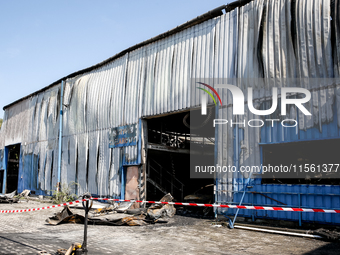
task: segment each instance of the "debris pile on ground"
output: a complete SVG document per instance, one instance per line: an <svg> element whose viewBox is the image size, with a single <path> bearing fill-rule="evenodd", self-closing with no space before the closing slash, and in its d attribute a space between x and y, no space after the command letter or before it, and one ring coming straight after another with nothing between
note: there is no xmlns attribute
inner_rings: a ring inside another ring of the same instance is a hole
<svg viewBox="0 0 340 255"><path fill-rule="evenodd" d="M98 216L106 214L114 213L118 212L115 210L119 207L118 206L117 204L111 204L113 205L109 205L102 208L99 208L95 209L91 212L93 216Z"/></svg>
<svg viewBox="0 0 340 255"><path fill-rule="evenodd" d="M316 230L315 231L314 229L313 234L319 235L326 239L331 241L335 241L340 242L340 232L339 232L335 230L330 230L321 228Z"/></svg>
<svg viewBox="0 0 340 255"><path fill-rule="evenodd" d="M147 213L148 219L156 222L160 219L162 218L163 219L171 218L175 215L176 211L174 205L164 204L166 205L160 204L154 204L148 208ZM170 193L166 195L159 201L162 202L170 202L174 199L173 198Z"/></svg>
<svg viewBox="0 0 340 255"><path fill-rule="evenodd" d="M26 198L27 200L29 193L30 195L30 190L25 190L18 195L16 195L17 190L16 192L16 190L8 194L0 195L0 202L11 203L16 203L22 198Z"/></svg>
<svg viewBox="0 0 340 255"><path fill-rule="evenodd" d="M159 223L167 223L169 219L175 215L176 211L175 207L172 205L164 204L155 204L151 206L147 209L146 208L130 209L134 202L123 202L119 206L110 204L108 205L103 205L96 209L92 209L91 214L89 214L88 224L107 225L111 225L120 226L124 225L133 226L140 226L148 224ZM67 205L62 211L47 219L46 222L52 225L56 225L66 223L75 223L84 224L84 216L77 214L73 213ZM174 199L171 194L167 194L159 201L164 202L170 202Z"/></svg>
<svg viewBox="0 0 340 255"><path fill-rule="evenodd" d="M52 225L56 225L64 223L78 223L83 224L85 219L84 216L77 214L73 214L71 210L70 210L68 206L65 206L63 210L61 212L57 213L52 217L49 218L45 221Z"/></svg>
<svg viewBox="0 0 340 255"><path fill-rule="evenodd" d="M16 190L14 191L13 192L8 194L0 195L0 201L2 202L13 203L18 202L19 199L18 199L14 197L16 193Z"/></svg>

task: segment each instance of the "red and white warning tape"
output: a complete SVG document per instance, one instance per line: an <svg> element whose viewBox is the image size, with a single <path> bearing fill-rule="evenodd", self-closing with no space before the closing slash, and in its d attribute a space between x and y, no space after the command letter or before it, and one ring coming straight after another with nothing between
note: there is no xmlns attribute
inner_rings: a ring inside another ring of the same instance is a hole
<svg viewBox="0 0 340 255"><path fill-rule="evenodd" d="M299 212L312 212L333 213L340 213L340 210L322 209L297 208L275 207L251 206L228 205L210 204L187 203L177 202L169 202L151 201L129 200L114 199L104 198L95 198L91 197L90 200L112 201L121 202L135 202L140 203L161 204L180 205L184 206L205 207L226 208L237 209L260 210L280 211ZM71 202L55 205L39 208L30 209L12 210L0 210L0 213L19 213L24 212L39 211L45 209L49 209L64 206L75 204L89 200L87 199L81 199L83 200L78 200Z"/></svg>
<svg viewBox="0 0 340 255"><path fill-rule="evenodd" d="M0 210L0 213L18 213L25 212L38 211L46 209L56 208L58 207L70 205L79 203L87 200L85 199L81 200L78 200L71 202L64 203L56 205L49 206L38 208L29 209L11 210Z"/></svg>
<svg viewBox="0 0 340 255"><path fill-rule="evenodd" d="M142 203L161 204L180 205L185 206L206 207L226 208L237 209L259 210L283 211L298 212L313 212L334 213L340 213L340 210L336 210L316 209L296 208L274 207L252 206L227 205L211 204L186 203L178 202L169 202L151 201L129 200L112 199L106 198L95 198L91 197L92 200L114 201L121 202L133 202Z"/></svg>

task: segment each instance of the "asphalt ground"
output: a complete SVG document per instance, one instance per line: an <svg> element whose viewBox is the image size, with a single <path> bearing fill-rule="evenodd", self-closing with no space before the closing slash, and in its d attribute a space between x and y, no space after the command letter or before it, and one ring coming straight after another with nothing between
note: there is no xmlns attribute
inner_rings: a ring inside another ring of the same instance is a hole
<svg viewBox="0 0 340 255"><path fill-rule="evenodd" d="M265 233L236 229L231 230L226 227L220 227L212 225L212 220L187 217L177 215L166 224L158 224L143 226L106 226L90 225L88 229L88 244L89 254L189 254L332 254L340 254L340 244L313 239ZM53 226L44 221L63 208L55 208L39 211L22 213L0 214L0 254L38 254L41 250L53 254L60 248L67 248L74 242L82 243L84 226L80 224L65 224ZM0 210L5 210L33 208L52 205L33 201L14 204L0 204ZM83 214L83 210L71 209L74 213Z"/></svg>

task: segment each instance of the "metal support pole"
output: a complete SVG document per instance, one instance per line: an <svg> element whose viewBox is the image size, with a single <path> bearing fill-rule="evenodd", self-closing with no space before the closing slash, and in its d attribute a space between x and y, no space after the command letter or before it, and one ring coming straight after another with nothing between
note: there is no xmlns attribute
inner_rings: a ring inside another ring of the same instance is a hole
<svg viewBox="0 0 340 255"><path fill-rule="evenodd" d="M248 185L250 182L250 180L252 176L252 172L250 172L250 174L246 183L245 188L244 186L244 191L240 202L239 205L240 207L242 204L243 200L245 196L246 191L248 187ZM240 209L238 208L234 217L233 222L230 222L229 226L232 230L234 227L234 225L238 214Z"/></svg>
<svg viewBox="0 0 340 255"><path fill-rule="evenodd" d="M89 200L87 200L84 205L84 202L82 202L83 208L84 206L85 214L84 231L84 237L82 246L82 250L83 254L87 255L88 254L87 245L87 235L88 217L88 213L91 207L93 202L91 200L91 205L89 208ZM91 196L87 194L85 194L84 196L83 194L83 199L89 199Z"/></svg>
<svg viewBox="0 0 340 255"><path fill-rule="evenodd" d="M64 85L64 81L62 81L61 83L61 87L60 104L60 108L59 133L59 145L58 164L58 176L57 191L60 191L61 181L61 164L62 144L63 126L63 103Z"/></svg>

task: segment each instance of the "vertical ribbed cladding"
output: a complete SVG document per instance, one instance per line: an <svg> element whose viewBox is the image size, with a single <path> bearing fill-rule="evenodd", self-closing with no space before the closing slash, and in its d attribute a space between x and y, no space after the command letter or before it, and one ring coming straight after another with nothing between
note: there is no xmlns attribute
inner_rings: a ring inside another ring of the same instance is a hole
<svg viewBox="0 0 340 255"><path fill-rule="evenodd" d="M124 122L123 123L124 114L123 107L125 103L125 94L126 74L127 70L128 54L118 59L113 62L112 71L112 84L111 95L109 109L110 113L109 117L110 123L110 127L115 127L122 126ZM121 148L114 148L110 149L110 153L108 173L108 191L110 196L115 197L119 197L121 188L121 168L122 164L121 153ZM106 146L108 147L108 143Z"/></svg>
<svg viewBox="0 0 340 255"><path fill-rule="evenodd" d="M157 50L156 43L153 43L146 46L146 73L144 90L143 109L143 116L148 116L153 115L153 109L155 90L154 90L155 68L155 64L157 57Z"/></svg>
<svg viewBox="0 0 340 255"><path fill-rule="evenodd" d="M194 32L193 27L188 29L180 32L174 35L175 39L174 52L172 67L172 79L170 93L170 111L176 111L181 109L185 109L190 107L190 88L191 78L192 60L193 42Z"/></svg>
<svg viewBox="0 0 340 255"><path fill-rule="evenodd" d="M90 75L86 74L77 78L74 85L74 94L73 99L77 105L76 127L78 150L77 163L76 161L77 167L78 172L76 178L78 185L78 194L82 194L86 192L87 188L86 177L87 173L88 155L88 135L86 127L86 118L87 96L87 83Z"/></svg>
<svg viewBox="0 0 340 255"><path fill-rule="evenodd" d="M306 106L308 110L312 113L312 116L305 116L299 113L299 129L306 130L315 127L322 133L322 123L333 121L333 114L332 107L334 102L335 88L319 89L321 87L332 85L327 79L314 82L312 78L323 78L334 77L334 71L332 54L331 39L330 10L330 0L323 0L307 1L301 0L296 2L296 9L298 10L296 14L297 38L297 62L300 66L297 77L305 79L299 86L312 89L312 99Z"/></svg>
<svg viewBox="0 0 340 255"><path fill-rule="evenodd" d="M242 78L239 85L247 98L246 88L251 85L254 90L254 105L257 109L261 104L270 107L271 103L265 103L271 96L272 87L302 87L312 90L312 100L305 106L312 114L311 118L300 113L298 115L295 107L290 107L287 118L298 118L300 130L292 132L288 132L280 127L248 128L239 128L239 149L238 154L240 165L249 166L255 166L260 164L259 142L265 143L330 138L339 136L339 131L333 111L334 107L337 81L325 79L334 77L331 45L330 4L329 0L302 1L271 1L266 0L253 2L239 9L238 60L237 78ZM321 187L313 185L306 186L290 185L256 185L257 192L297 192L306 193L321 192ZM231 139L232 130L224 131L227 127L217 128L218 137L224 136L225 142L217 144L217 163L230 165L233 163L231 152L234 146L226 139L228 132ZM309 206L336 207L336 199L319 199L315 196L306 196L302 202ZM298 219L298 214L289 213L284 215L273 212L258 212L258 216L279 217L289 219ZM317 215L303 215L303 220L330 222L339 221L332 217ZM296 197L282 194L272 197L291 204L296 203ZM244 179L239 174L234 180L234 191L243 190ZM228 119L232 117L231 110L219 109L219 118ZM216 64L215 71L218 70L217 78L229 76L223 75L223 66ZM219 185L217 179L217 188L220 194L228 190L228 185ZM246 109L246 114L237 120L257 118ZM261 78L264 74L265 82L253 82L247 78ZM267 204L273 202L259 197L258 204ZM221 183L230 183L226 176L220 175ZM256 46L260 46L260 58L256 58ZM219 196L218 201L228 201L228 197ZM232 102L224 98L225 92L219 91L223 95L223 103ZM298 82L288 78L305 78ZM291 9L296 9L296 14L292 17ZM240 196L234 196L234 201L239 201ZM252 212L245 212L242 214L250 216ZM216 31L217 37L221 37L221 32ZM250 196L246 197L245 202L250 202ZM222 51L221 47L217 45L217 51ZM224 28L232 31L228 25ZM263 72L261 72L261 61L263 65ZM221 16L222 19L231 14ZM329 190L337 188L329 186ZM220 29L219 23L215 29ZM291 30L295 28L296 34ZM230 164L226 159L230 158ZM231 51L231 46L227 46Z"/></svg>
<svg viewBox="0 0 340 255"><path fill-rule="evenodd" d="M145 46L141 48L136 50L129 53L128 60L128 65L126 77L125 97L124 118L124 125L136 124L141 116L141 110L143 106L143 102L142 97L144 93L145 83L145 71L146 55L146 51ZM124 156L124 165L133 164L138 164L141 162L137 162L138 152L137 145L122 148ZM139 135L139 131L137 128L137 135Z"/></svg>
<svg viewBox="0 0 340 255"><path fill-rule="evenodd" d="M238 16L239 9L233 11L225 14L218 18L217 17L216 32L215 63L215 80L217 84L224 84L227 79L229 81L236 77L238 38ZM217 126L216 133L215 146L217 153L216 157L217 161L216 164L223 166L233 165L233 158L234 154L233 149L233 131L230 125ZM232 173L219 173L216 178L216 183L217 201L224 201L228 202L232 201L233 179ZM219 89L217 91L221 97L224 107L219 109L217 118L222 119L232 119L232 107L227 105L232 103L231 95L227 90Z"/></svg>
<svg viewBox="0 0 340 255"><path fill-rule="evenodd" d="M1 128L2 142L3 146L12 145L10 144L20 143L23 136L27 139L27 134L25 134L25 129L29 124L28 113L29 109L29 100L25 100L17 104L12 107L5 112L3 123Z"/></svg>
<svg viewBox="0 0 340 255"><path fill-rule="evenodd" d="M24 176L23 180L19 180L20 184L18 188L19 193L24 187L38 192L35 194L40 194L38 190L50 190L50 185L46 186L45 184L45 170L46 156L49 149L54 147L56 138L55 137L57 131L56 124L56 109L58 89L58 84L40 94L24 100L10 107L5 113L5 120L1 132L4 138L2 140L4 146L12 145L17 143L21 143L21 159L19 172L19 176ZM34 165L26 163L29 161L34 162ZM50 176L46 181L46 182L50 182ZM30 181L28 179L30 175L32 177Z"/></svg>
<svg viewBox="0 0 340 255"><path fill-rule="evenodd" d="M258 45L261 22L261 14L263 10L263 5L258 5L254 2L252 2L247 5L240 8L239 17L239 31L238 50L239 48L237 67L237 85L243 92L246 100L248 95L247 91L248 87L253 87L255 91L262 91L263 84L259 83L258 79L261 74L258 58L257 45ZM260 128L252 128L247 125L234 126L233 131L238 134L234 136L239 139L235 141L238 145L234 154L235 165L238 161L237 169L242 166L247 165L256 165L259 161L260 156L258 143L259 141ZM249 176L249 173L239 173L234 176L233 191L240 191L244 189L245 182ZM241 116L234 116L231 118L238 122L248 122L248 119L252 119L256 118L245 106L245 114ZM259 95L263 97L264 95ZM236 200L238 199L234 196Z"/></svg>
<svg viewBox="0 0 340 255"><path fill-rule="evenodd" d="M49 137L48 130L52 128L49 124L48 117L49 119L49 113L50 101L53 97L51 91L46 91L43 96L40 106L41 107L39 115L36 115L36 118L39 124L39 128L37 138L37 142L32 144L32 148L33 152L31 160L35 157L39 158L45 158L47 150ZM40 189L39 185L45 187L45 173L43 169L36 169L39 167L36 165L31 165L32 170L30 169L24 169L25 171L29 171L35 173L30 178L37 180L37 185L31 186L28 189L36 191ZM23 156L26 157L26 156L23 152Z"/></svg>
<svg viewBox="0 0 340 255"><path fill-rule="evenodd" d="M192 70L191 74L192 82L204 82L209 83L209 78L213 78L214 72L214 62L215 30L217 19L215 18L202 23L195 26L194 29L192 65ZM194 91L190 91L191 98L190 99L190 107L195 107L200 105L201 99L201 93L199 93L199 90L195 89ZM208 101L209 104L214 103L210 97ZM193 84L192 88L197 88L196 84ZM214 86L214 84L210 84L208 85Z"/></svg>
<svg viewBox="0 0 340 255"><path fill-rule="evenodd" d="M123 120L124 116L123 106L125 105L125 93L126 75L127 69L128 53L126 55L118 59L113 62L113 71L112 76L113 74L112 89L111 99L110 112L110 127L115 127L122 126L124 122Z"/></svg>
<svg viewBox="0 0 340 255"><path fill-rule="evenodd" d="M114 189L115 197L120 187L120 180L110 178L111 175L118 175L121 163L119 157L113 155L119 154L120 148L109 149L109 136L110 128L122 125L124 116L122 110L124 102L126 67L127 57L122 58L89 73L75 77L66 81L65 89L64 112L64 128L62 150L62 183L67 184L75 182L79 184L77 190L78 194L82 194L86 191L96 194L106 196ZM118 160L116 163L110 160Z"/></svg>
<svg viewBox="0 0 340 255"><path fill-rule="evenodd" d="M97 131L98 127L98 121L97 117L98 111L98 87L97 89L98 83L98 70L96 70L91 72L87 85L86 118L86 123L85 123L88 134L88 146L89 150L88 155L88 163L87 180L88 178L87 187L87 191L96 195L97 191L97 168L98 160L99 132Z"/></svg>
<svg viewBox="0 0 340 255"><path fill-rule="evenodd" d="M98 106L98 121L100 126L99 130L100 134L98 157L97 172L97 177L98 189L97 194L103 196L108 196L109 178L110 157L109 140L109 107L111 99L111 91L113 88L111 80L112 74L112 63L103 69L101 73L101 77L100 82L98 89L100 90L99 96L100 98Z"/></svg>
<svg viewBox="0 0 340 255"><path fill-rule="evenodd" d="M214 40L215 34L214 29L216 20L212 19L182 31L162 40L147 45L144 52L145 75L143 75L145 82L141 81L144 86L142 108L142 116L150 116L191 108L189 107L200 105L199 93L197 93L197 98L190 102L190 91L191 77L198 78L204 77L207 78L213 78L214 56Z"/></svg>
<svg viewBox="0 0 340 255"><path fill-rule="evenodd" d="M126 78L125 99L125 103L122 107L124 110L125 118L124 125L128 125L137 123L139 118L140 118L139 113L142 106L142 102L140 100L140 93L144 87L144 83L145 79L144 78L145 72L144 68L145 60L145 48L141 48L129 53L128 62L127 74Z"/></svg>
<svg viewBox="0 0 340 255"><path fill-rule="evenodd" d="M61 181L62 185L68 185L71 181L75 181L75 178L72 178L76 168L75 161L76 140L75 133L75 124L77 111L76 110L76 104L74 103L73 96L75 79L69 79L65 81L64 87L63 110L63 122L62 145L62 155L61 160L62 158L61 169ZM68 171L68 169L72 169L72 171ZM74 193L73 189L71 193Z"/></svg>
<svg viewBox="0 0 340 255"><path fill-rule="evenodd" d="M174 48L174 36L170 36L164 40L157 42L157 50L158 48L157 56L155 64L155 71L154 88L155 92L154 101L154 114L158 115L165 112L169 111L168 105L169 93L169 89L171 85L171 74L172 60Z"/></svg>
<svg viewBox="0 0 340 255"><path fill-rule="evenodd" d="M39 182L41 186L41 190L49 193L55 189L57 183L58 159L58 137L60 114L59 110L60 100L60 94L61 84L59 84L52 88L48 99L47 116L47 131L48 141L47 146L43 142L41 145L41 151L39 155L39 163L40 167L41 179L39 177Z"/></svg>

